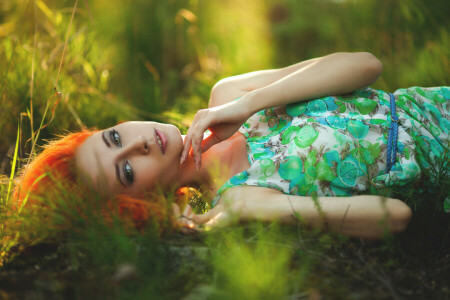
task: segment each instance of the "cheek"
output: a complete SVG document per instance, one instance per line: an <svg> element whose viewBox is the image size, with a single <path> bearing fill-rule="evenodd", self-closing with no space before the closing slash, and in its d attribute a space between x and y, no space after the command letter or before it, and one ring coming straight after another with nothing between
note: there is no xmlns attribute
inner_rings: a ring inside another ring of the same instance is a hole
<svg viewBox="0 0 450 300"><path fill-rule="evenodd" d="M157 182L160 176L161 170L158 164L141 162L141 163L137 162L136 164L135 171L136 183L137 183L148 186L153 184Z"/></svg>
<svg viewBox="0 0 450 300"><path fill-rule="evenodd" d="M168 160L164 161L157 159L150 159L146 156L139 158L132 161L135 174L135 180L133 189L143 191L151 188L157 184L159 184L165 187L174 183L175 183L177 175L179 171L179 162L175 159Z"/></svg>

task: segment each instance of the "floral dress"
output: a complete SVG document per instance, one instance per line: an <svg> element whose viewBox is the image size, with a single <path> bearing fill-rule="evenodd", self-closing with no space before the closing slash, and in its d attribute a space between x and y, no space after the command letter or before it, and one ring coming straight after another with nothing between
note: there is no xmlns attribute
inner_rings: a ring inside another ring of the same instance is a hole
<svg viewBox="0 0 450 300"><path fill-rule="evenodd" d="M391 121L390 115L389 94L383 91L369 88L361 89L346 95L324 97L314 100L295 103L285 106L262 110L247 120L239 130L246 138L248 159L251 166L245 171L235 175L222 186L213 200L213 206L217 203L223 191L236 186L258 186L276 189L286 194L306 196L349 196L362 193L377 194L383 188L408 184L419 176L422 168L429 168L442 159L448 159L450 120L450 87L441 87L427 88L414 87L395 91L396 112L399 119L396 161L389 173L386 168L387 139Z"/></svg>

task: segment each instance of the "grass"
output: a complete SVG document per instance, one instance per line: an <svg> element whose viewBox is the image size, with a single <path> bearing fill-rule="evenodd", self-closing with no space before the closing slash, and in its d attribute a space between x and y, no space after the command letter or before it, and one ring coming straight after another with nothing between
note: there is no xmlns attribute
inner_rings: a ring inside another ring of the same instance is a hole
<svg viewBox="0 0 450 300"><path fill-rule="evenodd" d="M276 223L266 224L255 223L239 224L191 236L170 232L160 237L152 226L143 233L132 230L113 214L108 224L97 213L97 199L79 199L63 189L52 214L45 211L15 215L10 213L10 187L18 166L34 155L46 140L61 132L96 126L103 128L124 120L147 119L175 123L185 130L190 117L208 101L209 91L216 80L232 74L258 69L284 66L300 60L337 51L371 51L384 62L384 74L375 87L390 90L413 85L426 86L448 85L449 63L449 21L445 13L446 1L353 1L297 1L283 0L221 1L134 1L132 6L125 2L100 0L90 3L79 1L75 12L75 1L21 0L0 5L0 74L1 82L0 139L0 185L1 207L0 298L23 299L59 298L160 299L445 299L450 297L447 281L450 271L450 217L441 210L449 186L448 167L445 163L434 173L425 173L422 181L396 192L398 197L406 201L414 210L414 218L405 233L371 243L307 229L302 225L286 227ZM203 211L208 206L194 195L192 202ZM73 208L74 202L84 206L84 218Z"/></svg>

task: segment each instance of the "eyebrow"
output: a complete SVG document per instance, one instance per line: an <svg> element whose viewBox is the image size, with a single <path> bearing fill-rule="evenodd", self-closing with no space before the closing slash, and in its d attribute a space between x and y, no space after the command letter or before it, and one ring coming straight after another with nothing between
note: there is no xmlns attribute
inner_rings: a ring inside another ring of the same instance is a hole
<svg viewBox="0 0 450 300"><path fill-rule="evenodd" d="M121 183L122 186L126 187L126 186L122 180L121 180L119 168L117 163L116 162L115 167L117 180Z"/></svg>
<svg viewBox="0 0 450 300"><path fill-rule="evenodd" d="M107 146L107 147L111 147L111 146L107 139L105 135L106 131L103 131L102 134L102 138L103 140Z"/></svg>

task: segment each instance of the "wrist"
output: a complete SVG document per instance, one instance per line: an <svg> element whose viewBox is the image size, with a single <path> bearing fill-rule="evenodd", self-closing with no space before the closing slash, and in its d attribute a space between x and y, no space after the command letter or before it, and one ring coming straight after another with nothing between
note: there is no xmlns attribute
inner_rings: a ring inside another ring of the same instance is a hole
<svg viewBox="0 0 450 300"><path fill-rule="evenodd" d="M248 117L248 118L252 116L254 114L263 109L265 108L260 106L257 100L260 96L259 97L259 92L258 90L254 90L247 93L239 99L239 103L242 109Z"/></svg>

